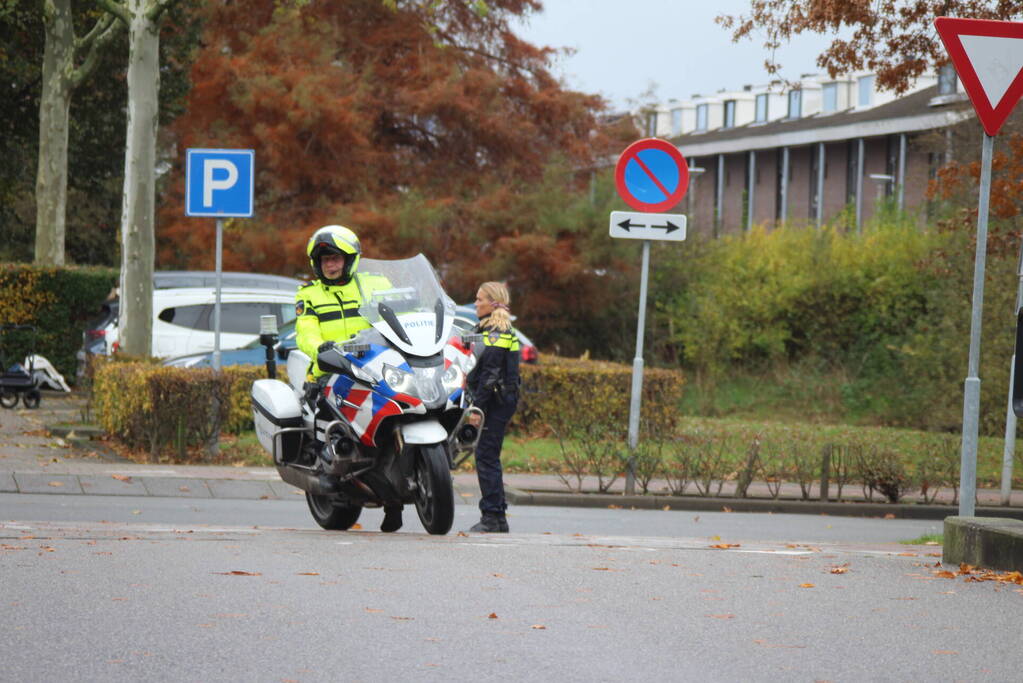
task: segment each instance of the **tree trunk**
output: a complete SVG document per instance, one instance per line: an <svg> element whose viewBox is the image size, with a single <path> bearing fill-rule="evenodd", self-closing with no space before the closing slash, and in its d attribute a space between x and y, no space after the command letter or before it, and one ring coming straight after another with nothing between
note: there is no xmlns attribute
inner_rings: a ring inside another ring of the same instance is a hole
<svg viewBox="0 0 1023 683"><path fill-rule="evenodd" d="M159 25L146 17L147 0L127 0L126 5L132 16L129 28L128 104L127 137L121 229L122 241L122 259L119 320L119 337L122 352L133 355L150 355L152 351L152 299L155 244L154 227L156 140L158 125L159 59Z"/></svg>
<svg viewBox="0 0 1023 683"><path fill-rule="evenodd" d="M44 8L45 42L39 122L39 149L36 188L36 236L34 256L35 263L60 266L65 262L65 229L69 112L72 90L72 74L74 67L74 35L70 0L46 0Z"/></svg>

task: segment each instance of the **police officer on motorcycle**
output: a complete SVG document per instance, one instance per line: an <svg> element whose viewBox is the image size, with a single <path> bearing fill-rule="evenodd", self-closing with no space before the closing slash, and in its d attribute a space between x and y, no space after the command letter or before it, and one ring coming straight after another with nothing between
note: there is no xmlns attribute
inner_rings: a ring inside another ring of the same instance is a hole
<svg viewBox="0 0 1023 683"><path fill-rule="evenodd" d="M346 340L372 325L358 312L373 288L372 277L366 278L357 273L362 248L357 235L349 228L339 225L326 225L316 230L308 242L306 251L316 279L300 287L296 295L296 341L298 348L311 358L310 374L312 381L307 397L322 396L322 384L328 374L318 368L317 355L339 342ZM385 516L380 531L396 532L402 525L402 509L400 505L385 507Z"/></svg>

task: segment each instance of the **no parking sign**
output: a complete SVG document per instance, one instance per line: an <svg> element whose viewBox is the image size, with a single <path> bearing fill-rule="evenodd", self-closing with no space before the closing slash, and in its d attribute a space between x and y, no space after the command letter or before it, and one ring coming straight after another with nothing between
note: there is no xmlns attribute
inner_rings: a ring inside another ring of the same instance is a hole
<svg viewBox="0 0 1023 683"><path fill-rule="evenodd" d="M615 179L618 193L629 206L638 211L649 212L663 212L677 205L685 195L689 182L688 165L677 147L664 140L650 137L633 143L622 153L616 166Z"/></svg>

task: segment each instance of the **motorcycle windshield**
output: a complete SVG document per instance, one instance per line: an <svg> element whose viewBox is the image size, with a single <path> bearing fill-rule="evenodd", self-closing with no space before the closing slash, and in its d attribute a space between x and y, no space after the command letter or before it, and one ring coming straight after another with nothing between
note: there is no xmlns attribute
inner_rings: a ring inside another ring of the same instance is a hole
<svg viewBox="0 0 1023 683"><path fill-rule="evenodd" d="M379 332L400 350L416 356L431 356L441 352L451 334L456 304L445 293L430 262L421 253L409 259L393 260L361 259L357 278L363 301L358 312Z"/></svg>

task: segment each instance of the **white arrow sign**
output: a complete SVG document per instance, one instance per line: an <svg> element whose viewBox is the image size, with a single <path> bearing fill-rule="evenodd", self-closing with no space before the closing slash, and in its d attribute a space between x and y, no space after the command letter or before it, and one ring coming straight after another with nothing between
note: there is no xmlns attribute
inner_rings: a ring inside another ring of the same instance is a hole
<svg viewBox="0 0 1023 683"><path fill-rule="evenodd" d="M613 211L610 215L610 237L615 238L654 240L685 241L686 236L687 217L682 214L663 214L636 212Z"/></svg>

